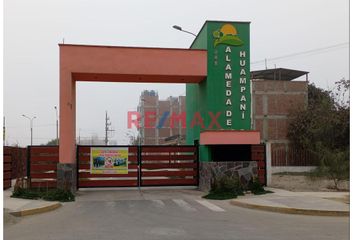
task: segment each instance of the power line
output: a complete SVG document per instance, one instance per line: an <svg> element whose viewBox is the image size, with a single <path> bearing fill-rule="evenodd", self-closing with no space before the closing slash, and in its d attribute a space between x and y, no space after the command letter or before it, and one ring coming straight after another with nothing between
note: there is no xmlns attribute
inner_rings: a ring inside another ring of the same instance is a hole
<svg viewBox="0 0 354 240"><path fill-rule="evenodd" d="M340 49L341 48L347 47L349 46L349 42L344 42L346 43L342 43L328 46L320 48L313 49L305 51L289 54L277 57L271 58L266 58L267 61L272 61L286 58L290 58L301 55L311 54L311 55L315 54L319 54L325 52L327 52ZM258 60L250 63L253 64L257 64L264 63L265 59L263 60Z"/></svg>

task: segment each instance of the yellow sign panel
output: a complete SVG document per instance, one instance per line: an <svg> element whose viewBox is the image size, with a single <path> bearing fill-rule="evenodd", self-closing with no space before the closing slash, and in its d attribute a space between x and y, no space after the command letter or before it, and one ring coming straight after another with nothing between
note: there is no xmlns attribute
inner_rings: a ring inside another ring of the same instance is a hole
<svg viewBox="0 0 354 240"><path fill-rule="evenodd" d="M128 151L129 153L128 147L115 147L111 148L101 147L92 147L91 149L90 166L91 174L128 174Z"/></svg>

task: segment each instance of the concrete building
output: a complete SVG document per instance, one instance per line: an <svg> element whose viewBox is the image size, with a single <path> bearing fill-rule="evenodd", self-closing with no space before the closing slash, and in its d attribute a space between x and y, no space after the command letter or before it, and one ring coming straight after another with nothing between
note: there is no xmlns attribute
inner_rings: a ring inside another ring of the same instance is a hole
<svg viewBox="0 0 354 240"><path fill-rule="evenodd" d="M305 171L313 169L313 167L304 167L313 165L315 160L310 153L300 150L291 144L287 136L288 130L292 112L298 109L305 109L308 104L308 72L282 68L278 68L251 72L252 90L252 128L260 132L261 142L269 145L269 155L272 160L271 164L274 172L281 171Z"/></svg>
<svg viewBox="0 0 354 240"><path fill-rule="evenodd" d="M137 110L141 116L140 123L141 125L139 131L139 140L141 145L181 145L185 144L185 139L186 129L182 122L180 121L171 122L171 116L182 116L185 112L185 96L171 97L165 100L160 100L157 92L152 90L151 91L145 90L141 94Z"/></svg>

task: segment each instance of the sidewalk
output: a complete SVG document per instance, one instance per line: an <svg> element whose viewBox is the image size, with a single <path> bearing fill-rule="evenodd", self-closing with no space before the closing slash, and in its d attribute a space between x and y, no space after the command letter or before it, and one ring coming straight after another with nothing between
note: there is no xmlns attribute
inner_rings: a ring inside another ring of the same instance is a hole
<svg viewBox="0 0 354 240"><path fill-rule="evenodd" d="M280 189L270 188L265 189L274 192L263 195L248 195L239 197L236 199L231 200L231 204L241 207L284 213L293 214L298 214L322 216L349 216L349 192L293 192Z"/></svg>
<svg viewBox="0 0 354 240"><path fill-rule="evenodd" d="M40 200L34 200L15 198L11 198L12 193L13 189L12 188L5 190L3 192L3 205L4 211L6 214L8 213L14 216L23 216L36 214L50 211L58 208L63 205L62 204L58 202L52 202Z"/></svg>

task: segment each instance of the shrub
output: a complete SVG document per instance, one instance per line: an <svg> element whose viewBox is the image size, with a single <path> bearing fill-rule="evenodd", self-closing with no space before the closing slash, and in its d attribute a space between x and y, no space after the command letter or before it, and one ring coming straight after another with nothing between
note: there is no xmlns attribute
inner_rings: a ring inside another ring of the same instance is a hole
<svg viewBox="0 0 354 240"><path fill-rule="evenodd" d="M321 152L320 157L320 166L311 174L318 177L324 177L328 178L333 181L335 187L338 191L338 182L345 180L349 180L350 163L349 162L350 157L349 156L349 148L342 150L329 151L329 150L319 145L318 144L318 148Z"/></svg>
<svg viewBox="0 0 354 240"><path fill-rule="evenodd" d="M215 176L212 180L210 193L202 197L209 199L214 199L221 200L235 198L240 195L244 195L242 186L241 185L239 179L235 177L224 176L217 178Z"/></svg>
<svg viewBox="0 0 354 240"><path fill-rule="evenodd" d="M27 189L18 187L18 188L15 189L11 197L17 198L30 199L37 199L41 198L41 193L32 189Z"/></svg>
<svg viewBox="0 0 354 240"><path fill-rule="evenodd" d="M350 106L349 102L350 88L350 80L341 79L340 81L335 82L335 89L328 91L318 88L311 84L308 87L308 105L307 109L303 110L294 111L288 127L288 138L297 146L308 151L319 160L319 164L318 169L311 175L314 177L325 177L333 181L336 189L338 189L338 183L343 180L349 180L349 173L350 129Z"/></svg>
<svg viewBox="0 0 354 240"><path fill-rule="evenodd" d="M75 197L71 192L71 191L59 189L52 189L47 192L45 192L42 196L43 199L49 201L59 201L64 202L75 201Z"/></svg>
<svg viewBox="0 0 354 240"><path fill-rule="evenodd" d="M256 180L251 180L248 186L248 190L250 190L253 194L258 195L269 193L273 193L271 191L265 190L262 184L260 183L258 178L254 179Z"/></svg>
<svg viewBox="0 0 354 240"><path fill-rule="evenodd" d="M59 201L64 202L75 201L75 196L70 192L72 191L57 189L52 189L48 190L42 189L28 189L17 187L14 191L11 197L17 198L30 199L43 199L49 201Z"/></svg>

